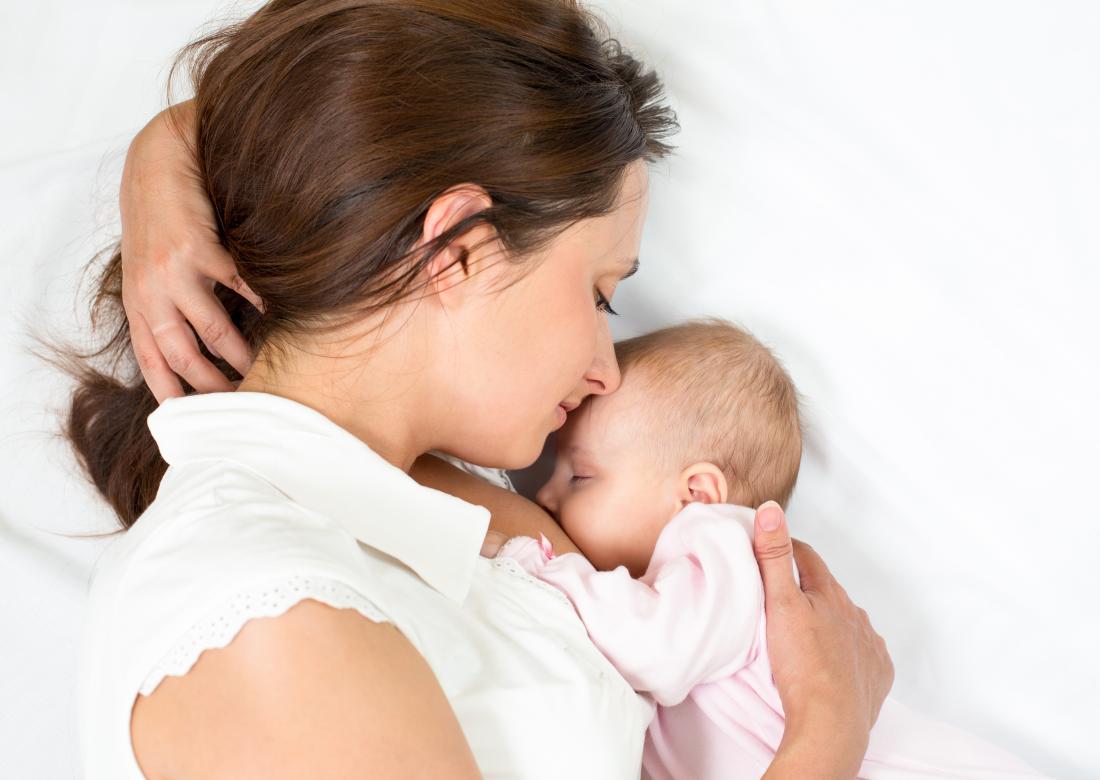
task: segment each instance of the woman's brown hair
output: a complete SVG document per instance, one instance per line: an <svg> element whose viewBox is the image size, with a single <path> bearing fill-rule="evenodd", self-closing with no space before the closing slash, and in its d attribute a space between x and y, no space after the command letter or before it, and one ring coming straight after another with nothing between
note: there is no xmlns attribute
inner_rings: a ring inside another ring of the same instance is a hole
<svg viewBox="0 0 1100 780"><path fill-rule="evenodd" d="M168 79L188 60L195 93L194 153L199 179L212 204L220 238L242 278L264 301L264 313L219 284L217 295L253 349L345 317L358 317L410 295L417 276L436 253L475 224L489 225L515 263L574 222L611 211L626 167L637 159L656 160L669 151L664 139L676 129L675 117L662 100L659 80L608 36L596 18L570 0L272 0L249 17L192 42L179 53ZM92 323L111 334L99 350L61 359L79 380L63 428L91 479L128 529L152 501L166 468L145 421L158 404L136 368L121 300L121 247L116 244L99 275L92 303ZM466 182L482 186L493 205L451 228L431 244L414 251L429 204L452 186ZM234 381L239 378L231 366L202 349Z"/></svg>

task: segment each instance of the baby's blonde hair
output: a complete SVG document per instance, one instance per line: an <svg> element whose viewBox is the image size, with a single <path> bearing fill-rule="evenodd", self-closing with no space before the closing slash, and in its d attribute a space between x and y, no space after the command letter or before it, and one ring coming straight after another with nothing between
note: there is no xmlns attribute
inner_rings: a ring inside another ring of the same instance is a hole
<svg viewBox="0 0 1100 780"><path fill-rule="evenodd" d="M614 345L624 380L642 380L645 384L643 407L647 441L644 445L664 459L667 467L681 469L701 460L711 462L722 470L729 486L728 502L753 507L771 499L786 507L796 482L803 448L798 395L791 379L776 357L750 333L720 318L710 317L690 321L619 342Z"/></svg>

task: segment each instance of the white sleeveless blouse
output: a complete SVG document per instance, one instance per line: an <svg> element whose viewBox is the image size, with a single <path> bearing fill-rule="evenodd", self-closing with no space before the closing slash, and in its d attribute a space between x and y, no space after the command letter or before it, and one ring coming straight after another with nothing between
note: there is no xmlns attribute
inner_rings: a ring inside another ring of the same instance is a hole
<svg viewBox="0 0 1100 780"><path fill-rule="evenodd" d="M488 510L419 484L323 415L299 403L264 393L211 393L166 401L147 421L169 467L153 505L104 554L94 571L80 662L79 723L83 763L88 780L142 778L130 741L130 714L137 693L151 693L166 675L184 675L205 649L225 647L249 619L281 614L303 598L356 610L369 620L393 622L427 660L455 712L483 775L492 778L639 778L644 733L654 711L648 700L636 694L589 640L584 627L564 594L524 573L513 561L479 556L489 517Z"/></svg>

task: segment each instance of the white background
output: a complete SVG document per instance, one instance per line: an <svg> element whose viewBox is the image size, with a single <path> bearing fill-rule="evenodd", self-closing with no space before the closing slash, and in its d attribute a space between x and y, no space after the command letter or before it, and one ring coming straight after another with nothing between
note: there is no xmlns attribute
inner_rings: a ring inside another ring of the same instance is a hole
<svg viewBox="0 0 1100 780"><path fill-rule="evenodd" d="M805 398L809 445L790 515L796 533L814 545L889 643L897 667L896 698L1003 745L1059 779L1100 777L1097 575L1100 360L1095 346L1100 332L1100 5L1082 0L876 0L691 2L606 0L598 4L627 45L660 70L683 126L676 157L655 167L641 273L619 289L614 326L620 338L695 315L716 314L741 322L778 351ZM117 182L127 141L164 103L164 76L174 50L232 6L211 2L0 0L0 308L8 314L0 329L0 777L78 777L72 717L73 669L86 578L102 541L68 540L44 531L80 532L110 527L110 518L79 481L63 445L49 436L49 407L64 397L64 385L25 354L25 327L68 324L79 267L117 230Z"/></svg>

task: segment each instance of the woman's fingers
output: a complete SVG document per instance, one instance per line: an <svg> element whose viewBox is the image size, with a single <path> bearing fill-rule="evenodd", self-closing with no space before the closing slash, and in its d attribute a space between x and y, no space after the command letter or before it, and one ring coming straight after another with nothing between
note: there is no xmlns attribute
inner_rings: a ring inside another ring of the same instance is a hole
<svg viewBox="0 0 1100 780"><path fill-rule="evenodd" d="M220 356L244 376L252 364L251 350L214 292L215 281L236 291L262 311L263 302L238 275L231 256L220 243L213 211L200 181L191 146L178 133L193 137L195 119L192 105L187 101L157 115L135 138L127 152L119 198L122 227L122 295L134 348L143 376L158 401L184 394L181 377L198 392L233 390L231 381L200 352L196 333L213 355ZM172 115L181 120L179 127L170 121Z"/></svg>
<svg viewBox="0 0 1100 780"><path fill-rule="evenodd" d="M754 541L754 551L763 580L766 603L774 603L801 595L799 584L796 580L793 567L792 544L782 508L775 501L769 501L758 508L755 518Z"/></svg>
<svg viewBox="0 0 1100 780"><path fill-rule="evenodd" d="M196 329L204 334L203 341L214 354L221 355L243 376L251 365L251 351L214 294L200 285L201 300L197 295L187 313L181 313L167 296L145 302L145 306L139 309L124 292L124 307L130 327L130 337L136 360L145 381L159 402L185 394L179 378L184 378L197 392L231 391L235 387L224 374L200 353L197 341L188 321L196 323Z"/></svg>
<svg viewBox="0 0 1100 780"><path fill-rule="evenodd" d="M792 540L794 558L798 571L802 590L808 592L818 592L831 585L835 585L839 587L821 556L809 545L797 539Z"/></svg>
<svg viewBox="0 0 1100 780"><path fill-rule="evenodd" d="M153 316L144 315L150 331L164 360L172 371L183 378L198 392L231 391L235 389L230 380L201 354L194 334L181 313L170 303L161 306Z"/></svg>
<svg viewBox="0 0 1100 780"><path fill-rule="evenodd" d="M233 290L246 299L262 313L264 309L264 305L262 300L247 284L239 275L231 256L223 250L207 252L206 263L202 270L206 276L219 282L228 288Z"/></svg>
<svg viewBox="0 0 1100 780"><path fill-rule="evenodd" d="M214 293L212 288L201 286L196 289L189 301L180 306L180 312L206 346L215 356L222 357L243 377L252 365L251 349L240 332L234 325L225 309Z"/></svg>
<svg viewBox="0 0 1100 780"><path fill-rule="evenodd" d="M147 323L140 313L126 311L129 324L130 337L138 366L148 386L160 404L168 398L181 397L185 394L178 377L167 364Z"/></svg>

